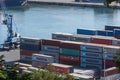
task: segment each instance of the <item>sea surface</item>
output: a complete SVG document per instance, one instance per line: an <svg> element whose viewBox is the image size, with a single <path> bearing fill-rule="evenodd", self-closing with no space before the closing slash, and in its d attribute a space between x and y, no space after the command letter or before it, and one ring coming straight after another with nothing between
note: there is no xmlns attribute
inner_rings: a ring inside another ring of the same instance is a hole
<svg viewBox="0 0 120 80"><path fill-rule="evenodd" d="M77 27L78 28L89 29L98 29L103 30L105 25L113 25L120 26L120 9L101 8L97 8L79 7L67 6L49 5L41 5L29 4L29 5L21 7L8 8L6 9L6 13L14 15L13 16L13 30L21 34L21 36L31 37L38 38L51 38L51 34L54 32L55 32L74 33L75 35ZM7 28L5 25L1 24L0 25L0 43L3 43L7 36ZM2 12L1 9L0 12Z"/></svg>

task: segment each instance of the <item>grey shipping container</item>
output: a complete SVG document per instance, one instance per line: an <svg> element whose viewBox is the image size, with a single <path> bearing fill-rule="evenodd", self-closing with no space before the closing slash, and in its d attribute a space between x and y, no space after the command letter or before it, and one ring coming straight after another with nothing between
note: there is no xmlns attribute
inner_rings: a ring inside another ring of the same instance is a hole
<svg viewBox="0 0 120 80"><path fill-rule="evenodd" d="M103 51L103 47L96 44L91 44L85 43L87 44L81 44L81 46L80 46L82 51L97 52L98 52L102 53Z"/></svg>
<svg viewBox="0 0 120 80"><path fill-rule="evenodd" d="M41 45L41 50L44 51L54 52L59 53L60 52L60 48L56 46L43 45Z"/></svg>
<svg viewBox="0 0 120 80"><path fill-rule="evenodd" d="M80 52L81 56L91 58L102 58L102 54L100 53L94 52L90 52L82 51Z"/></svg>
<svg viewBox="0 0 120 80"><path fill-rule="evenodd" d="M56 63L60 62L59 61L59 53L55 53L46 51L40 51L40 54L49 55L49 56L53 56L55 64Z"/></svg>
<svg viewBox="0 0 120 80"><path fill-rule="evenodd" d="M112 45L119 46L120 46L120 39L113 39L112 41Z"/></svg>
<svg viewBox="0 0 120 80"><path fill-rule="evenodd" d="M65 40L70 40L73 34L68 33L64 33L56 32L57 33L52 33L52 39Z"/></svg>
<svg viewBox="0 0 120 80"><path fill-rule="evenodd" d="M71 37L71 41L84 42L90 42L90 40L91 36L89 35L85 35L75 34Z"/></svg>
<svg viewBox="0 0 120 80"><path fill-rule="evenodd" d="M54 62L54 58L51 56L46 55L42 54L33 54L32 56L32 60L35 60L41 62Z"/></svg>

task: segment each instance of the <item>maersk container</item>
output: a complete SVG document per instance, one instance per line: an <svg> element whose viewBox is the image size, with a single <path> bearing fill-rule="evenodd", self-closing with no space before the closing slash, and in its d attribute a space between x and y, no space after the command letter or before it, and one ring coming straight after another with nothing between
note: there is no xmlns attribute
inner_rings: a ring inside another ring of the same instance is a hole
<svg viewBox="0 0 120 80"><path fill-rule="evenodd" d="M104 36L106 36L107 32L104 30L98 30L96 31L97 35Z"/></svg>
<svg viewBox="0 0 120 80"><path fill-rule="evenodd" d="M81 67L85 68L98 69L102 69L102 65L91 64L87 63L81 63Z"/></svg>
<svg viewBox="0 0 120 80"><path fill-rule="evenodd" d="M103 49L103 53L115 54L119 51L120 47L120 46L105 46L104 44Z"/></svg>
<svg viewBox="0 0 120 80"><path fill-rule="evenodd" d="M92 52L81 51L80 53L82 57L95 58L103 59L102 58L102 53Z"/></svg>
<svg viewBox="0 0 120 80"><path fill-rule="evenodd" d="M52 62L50 63L54 62L54 58L51 56L40 54L33 54L32 56L32 60L35 60L41 62Z"/></svg>
<svg viewBox="0 0 120 80"><path fill-rule="evenodd" d="M78 50L70 49L64 48L60 48L60 54L67 55L76 56L80 56L80 51Z"/></svg>
<svg viewBox="0 0 120 80"><path fill-rule="evenodd" d="M52 33L52 39L65 40L70 40L72 35L74 34L66 33L55 32L57 33Z"/></svg>
<svg viewBox="0 0 120 80"><path fill-rule="evenodd" d="M54 62L57 63L59 62L59 53L55 53L46 51L40 51L40 54L48 55L53 57L54 58Z"/></svg>
<svg viewBox="0 0 120 80"><path fill-rule="evenodd" d="M120 35L120 29L114 29L114 33L113 31L114 35Z"/></svg>
<svg viewBox="0 0 120 80"><path fill-rule="evenodd" d="M84 51L93 52L97 52L102 53L103 51L103 47L99 45L95 44L88 43L90 44L86 43L85 44L81 44L81 46L80 50Z"/></svg>
<svg viewBox="0 0 120 80"><path fill-rule="evenodd" d="M71 39L71 41L84 42L90 42L90 40L91 36L89 35L84 35L78 34L74 34Z"/></svg>
<svg viewBox="0 0 120 80"><path fill-rule="evenodd" d="M31 38L27 37L24 37L20 38L20 43L23 44L27 44L36 45L40 45L41 44L41 40L37 38Z"/></svg>
<svg viewBox="0 0 120 80"><path fill-rule="evenodd" d="M97 59L84 57L81 57L81 61L80 59L81 63L87 63L91 64L102 65L102 59Z"/></svg>
<svg viewBox="0 0 120 80"><path fill-rule="evenodd" d="M113 60L115 56L115 54L104 53L103 55L103 59Z"/></svg>
<svg viewBox="0 0 120 80"><path fill-rule="evenodd" d="M113 31L115 29L120 29L120 26L112 26L106 25L105 28L105 30L109 30Z"/></svg>
<svg viewBox="0 0 120 80"><path fill-rule="evenodd" d="M40 51L41 47L38 45L25 44L21 44L20 46L20 50L21 49L29 50Z"/></svg>
<svg viewBox="0 0 120 80"><path fill-rule="evenodd" d="M108 31L107 29L106 33L106 37L107 36L113 37L114 33L113 35L113 31Z"/></svg>
<svg viewBox="0 0 120 80"><path fill-rule="evenodd" d="M96 35L96 31L94 30L81 29L77 29L77 34L81 34L88 35Z"/></svg>
<svg viewBox="0 0 120 80"><path fill-rule="evenodd" d="M42 51L46 51L58 53L60 52L60 48L57 46L53 46L45 45L41 45L41 49Z"/></svg>

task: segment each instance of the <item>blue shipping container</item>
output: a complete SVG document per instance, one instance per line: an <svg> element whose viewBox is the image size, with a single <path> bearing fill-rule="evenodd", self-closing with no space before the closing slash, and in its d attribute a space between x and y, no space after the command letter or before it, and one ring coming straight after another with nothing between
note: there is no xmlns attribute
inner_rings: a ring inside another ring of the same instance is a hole
<svg viewBox="0 0 120 80"><path fill-rule="evenodd" d="M21 44L20 47L20 49L31 50L40 51L40 46L38 45L24 44Z"/></svg>
<svg viewBox="0 0 120 80"><path fill-rule="evenodd" d="M77 34L81 34L88 35L96 35L96 31L94 30L81 29L77 29Z"/></svg>
<svg viewBox="0 0 120 80"><path fill-rule="evenodd" d="M120 35L120 29L114 29L114 35Z"/></svg>
<svg viewBox="0 0 120 80"><path fill-rule="evenodd" d="M106 31L98 30L97 31L97 35L104 36L106 36Z"/></svg>
<svg viewBox="0 0 120 80"><path fill-rule="evenodd" d="M112 37L113 35L113 31L106 31L106 36L108 36Z"/></svg>
<svg viewBox="0 0 120 80"><path fill-rule="evenodd" d="M105 30L109 30L120 29L120 26L110 26L106 25L105 28Z"/></svg>

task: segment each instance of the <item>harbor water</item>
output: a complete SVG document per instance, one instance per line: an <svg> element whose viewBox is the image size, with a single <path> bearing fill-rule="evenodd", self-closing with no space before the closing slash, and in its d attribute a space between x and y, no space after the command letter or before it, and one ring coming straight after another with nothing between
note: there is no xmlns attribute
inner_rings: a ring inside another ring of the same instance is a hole
<svg viewBox="0 0 120 80"><path fill-rule="evenodd" d="M21 34L21 36L33 37L38 38L51 38L53 32L75 33L77 32L77 28L90 29L96 29L103 30L105 25L115 25L120 26L120 9L101 8L97 8L79 7L67 6L49 5L29 4L29 5L22 7L7 8L7 13L12 14L13 16L13 30ZM7 27L1 24L0 25L0 43L3 43L7 36ZM2 12L1 9L0 12Z"/></svg>

